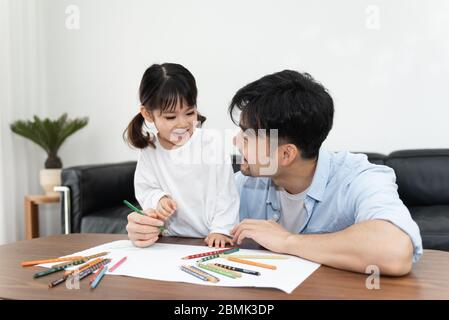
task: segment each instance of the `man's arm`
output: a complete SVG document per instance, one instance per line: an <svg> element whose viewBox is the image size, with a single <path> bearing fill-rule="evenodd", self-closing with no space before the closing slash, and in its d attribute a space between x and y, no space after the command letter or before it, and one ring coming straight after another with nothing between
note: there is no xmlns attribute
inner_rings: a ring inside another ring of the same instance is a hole
<svg viewBox="0 0 449 320"><path fill-rule="evenodd" d="M284 252L336 268L363 273L366 272L367 266L372 265L378 266L381 274L396 276L404 275L410 272L412 267L413 253L413 248L411 240L409 236L390 222L382 220L371 220L355 224L342 231L326 234L291 234L287 239Z"/></svg>
<svg viewBox="0 0 449 320"><path fill-rule="evenodd" d="M376 220L364 221L353 225L344 230L338 232L325 234L291 234L281 226L273 221L257 220L246 219L232 231L235 240L239 245L244 238L250 238L269 250L276 252L294 255L325 265L332 267L356 272L365 273L368 265L375 265L379 267L381 274L399 276L409 273L412 267L413 247L410 237L400 229L391 223L383 220Z"/></svg>

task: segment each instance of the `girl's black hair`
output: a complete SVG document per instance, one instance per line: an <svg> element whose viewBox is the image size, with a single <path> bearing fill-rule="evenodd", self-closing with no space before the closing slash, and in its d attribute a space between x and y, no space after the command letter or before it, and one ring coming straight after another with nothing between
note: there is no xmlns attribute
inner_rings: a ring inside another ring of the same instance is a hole
<svg viewBox="0 0 449 320"><path fill-rule="evenodd" d="M139 89L139 96L141 105L149 112L160 110L160 112L170 112L174 111L179 100L189 108L195 108L197 104L197 90L195 78L186 68L179 64L168 63L162 64L153 64L144 72ZM139 112L131 121L124 132L124 138L131 146L141 149L150 146L155 147L150 135L143 132L144 118ZM201 124L207 119L198 113L198 120Z"/></svg>

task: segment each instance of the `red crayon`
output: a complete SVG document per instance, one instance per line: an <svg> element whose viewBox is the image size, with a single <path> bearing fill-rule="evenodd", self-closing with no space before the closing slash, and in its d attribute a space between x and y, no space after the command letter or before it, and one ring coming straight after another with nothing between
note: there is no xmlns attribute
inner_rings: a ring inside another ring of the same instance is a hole
<svg viewBox="0 0 449 320"><path fill-rule="evenodd" d="M109 269L109 272L112 272L122 264L127 258L126 256L121 259Z"/></svg>
<svg viewBox="0 0 449 320"><path fill-rule="evenodd" d="M224 254L230 251L235 252L233 251L238 251L238 248L229 248L225 249L216 251L209 252L196 254L187 256L181 259L187 260L185 259L194 259L212 255Z"/></svg>

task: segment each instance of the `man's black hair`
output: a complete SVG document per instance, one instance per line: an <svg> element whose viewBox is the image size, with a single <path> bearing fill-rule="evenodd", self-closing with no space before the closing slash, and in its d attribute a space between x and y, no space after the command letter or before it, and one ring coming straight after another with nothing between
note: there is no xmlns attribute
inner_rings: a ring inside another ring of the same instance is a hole
<svg viewBox="0 0 449 320"><path fill-rule="evenodd" d="M273 74L267 75L245 86L237 91L230 104L229 111L232 121L240 126L242 130L251 129L255 130L266 129L268 134L270 129L277 129L279 139L296 145L300 150L303 159L312 159L317 157L321 146L332 127L334 112L333 100L325 88L308 74L289 70L285 70ZM234 119L235 109L241 110L240 124Z"/></svg>

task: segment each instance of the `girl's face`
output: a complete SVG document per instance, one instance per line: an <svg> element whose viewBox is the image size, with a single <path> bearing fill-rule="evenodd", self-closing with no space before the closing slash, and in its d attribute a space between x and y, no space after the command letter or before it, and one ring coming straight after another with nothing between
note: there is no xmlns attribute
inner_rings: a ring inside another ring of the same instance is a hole
<svg viewBox="0 0 449 320"><path fill-rule="evenodd" d="M141 113L147 121L154 122L155 126L158 131L159 140L163 147L168 149L172 149L185 144L192 135L195 129L197 122L197 112L196 107L192 108L187 107L182 103L182 99L178 99L178 100L175 110L165 111L156 110L150 113L142 106L141 109Z"/></svg>

